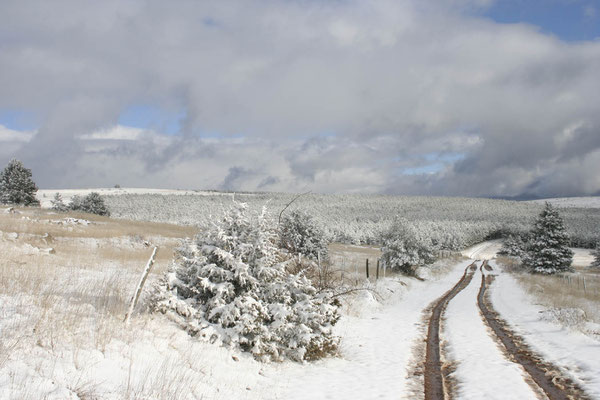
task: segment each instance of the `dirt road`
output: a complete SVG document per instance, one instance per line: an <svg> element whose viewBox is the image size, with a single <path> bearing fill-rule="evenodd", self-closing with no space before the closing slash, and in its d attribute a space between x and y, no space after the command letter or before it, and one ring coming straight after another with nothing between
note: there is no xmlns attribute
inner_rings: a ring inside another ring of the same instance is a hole
<svg viewBox="0 0 600 400"><path fill-rule="evenodd" d="M429 400L460 398L511 398L586 399L590 398L586 393L556 367L544 360L525 345L524 340L513 332L494 310L489 298L489 288L497 274L487 262L482 262L477 269L475 262L465 269L464 274L454 286L436 300L425 310L428 320L424 369L424 399ZM472 280L475 275L480 275L481 279Z"/></svg>

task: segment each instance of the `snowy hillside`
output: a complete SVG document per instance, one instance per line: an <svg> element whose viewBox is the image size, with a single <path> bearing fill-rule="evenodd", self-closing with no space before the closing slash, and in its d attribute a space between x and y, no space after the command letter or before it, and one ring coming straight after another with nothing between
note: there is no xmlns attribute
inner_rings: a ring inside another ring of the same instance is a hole
<svg viewBox="0 0 600 400"><path fill-rule="evenodd" d="M534 200L528 202L542 204L548 202L558 207L567 208L600 208L600 196L590 197L575 197L553 198Z"/></svg>
<svg viewBox="0 0 600 400"><path fill-rule="evenodd" d="M199 196L216 195L231 195L231 193L212 191L180 190L168 189L133 188L95 188L91 189L44 189L38 190L36 196L40 203L42 208L51 208L51 201L56 193L60 193L63 199L66 203L70 202L73 196L85 196L92 192L96 192L103 196L114 196L132 194L141 195L145 194L154 195L171 195L175 196L182 195L195 195Z"/></svg>

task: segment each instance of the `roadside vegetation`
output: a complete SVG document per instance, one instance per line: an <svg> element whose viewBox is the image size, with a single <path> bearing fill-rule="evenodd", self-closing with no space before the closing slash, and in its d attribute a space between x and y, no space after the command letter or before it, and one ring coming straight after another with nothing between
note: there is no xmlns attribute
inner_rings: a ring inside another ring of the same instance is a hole
<svg viewBox="0 0 600 400"><path fill-rule="evenodd" d="M568 328L577 329L591 336L600 337L600 313L597 306L600 301L600 275L597 267L599 255L597 246L592 252L594 259L589 267L572 267L573 251L567 247L568 239L563 221L558 210L547 202L530 232L520 235L512 235L505 239L498 262L504 265L505 270L512 272L525 291L535 298L536 303L543 305L546 309L539 314L541 319L560 324Z"/></svg>
<svg viewBox="0 0 600 400"><path fill-rule="evenodd" d="M554 315L557 321L568 326L586 328L585 324L588 320L600 325L600 312L598 308L600 301L600 274L591 274L581 271L581 273L573 274L549 275L545 276L522 274L517 277L526 292L531 294L542 304L550 310L550 315ZM594 334L600 338L600 326L594 329Z"/></svg>
<svg viewBox="0 0 600 400"><path fill-rule="evenodd" d="M328 290L318 291L309 279L295 265L298 261L296 254L285 253L278 245L281 241L277 227L267 215L266 207L260 214L249 212L244 203L236 203L208 229L200 232L196 238L179 249L173 266L157 285L153 308L173 318L190 333L196 336L249 352L257 359L264 361L291 359L296 361L313 360L335 353L339 339L332 334L332 328L339 318L338 303ZM310 231L310 219L284 220L284 225L292 222L297 231L291 239L289 226L285 231L286 237L298 243L293 247L296 252L307 246L307 250L313 248L314 232Z"/></svg>

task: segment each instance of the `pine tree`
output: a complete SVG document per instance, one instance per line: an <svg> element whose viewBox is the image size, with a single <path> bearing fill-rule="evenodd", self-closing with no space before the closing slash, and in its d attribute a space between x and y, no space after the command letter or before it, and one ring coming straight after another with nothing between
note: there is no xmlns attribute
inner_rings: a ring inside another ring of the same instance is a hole
<svg viewBox="0 0 600 400"><path fill-rule="evenodd" d="M68 206L68 209L72 211L82 211L82 205L83 199L82 197L78 195L74 195L71 199L71 201Z"/></svg>
<svg viewBox="0 0 600 400"><path fill-rule="evenodd" d="M287 358L299 361L315 359L331 353L335 350L338 340L332 333L332 327L339 318L337 303L328 293L318 293L306 277L289 273L286 268L289 261L276 245L278 240L276 231L265 210L260 214L251 214L244 203L235 203L234 207L225 214L223 218L205 230L191 242L179 250L171 269L157 285L153 301L154 310L165 313L193 334L211 341L215 341L250 352L259 360L280 360Z"/></svg>
<svg viewBox="0 0 600 400"><path fill-rule="evenodd" d="M595 249L592 252L593 257L594 255L594 259L591 265L591 266L596 268L600 268L600 241L599 239L596 243Z"/></svg>
<svg viewBox="0 0 600 400"><path fill-rule="evenodd" d="M65 204L62 197L60 193L56 192L54 198L51 202L52 206L52 209L59 212L64 212L68 211L69 207Z"/></svg>
<svg viewBox="0 0 600 400"><path fill-rule="evenodd" d="M523 256L523 264L531 273L552 274L561 272L570 271L573 256L573 252L567 247L568 243L568 237L566 233L563 221L558 212L550 203L546 203L544 208L537 219L533 228Z"/></svg>
<svg viewBox="0 0 600 400"><path fill-rule="evenodd" d="M8 164L4 170L0 174L0 203L7 204L15 204L29 206L39 205L39 201L36 199L35 194L38 189L32 179L32 174L30 169L25 168L20 161L13 159Z"/></svg>
<svg viewBox="0 0 600 400"><path fill-rule="evenodd" d="M110 216L110 213L103 199L98 192L92 192L84 197L76 195L72 198L71 202L67 208L73 211L79 211L94 214L105 216Z"/></svg>
<svg viewBox="0 0 600 400"><path fill-rule="evenodd" d="M80 207L81 211L82 211L103 216L110 216L110 213L103 199L98 192L92 192L83 198Z"/></svg>
<svg viewBox="0 0 600 400"><path fill-rule="evenodd" d="M520 235L509 235L504 241L502 247L498 253L503 255L507 255L513 257L522 257L525 245L525 244Z"/></svg>

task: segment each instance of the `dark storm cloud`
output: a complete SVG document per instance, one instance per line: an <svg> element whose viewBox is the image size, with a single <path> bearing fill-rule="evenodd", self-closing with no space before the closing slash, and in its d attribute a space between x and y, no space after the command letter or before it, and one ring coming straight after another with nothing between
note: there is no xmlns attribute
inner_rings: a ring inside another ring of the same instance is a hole
<svg viewBox="0 0 600 400"><path fill-rule="evenodd" d="M600 42L565 43L526 25L502 25L464 13L492 4L487 0L465 0L422 2L414 0L378 0L370 2L265 1L195 2L128 1L78 2L65 0L56 2L4 2L0 8L0 109L20 109L35 113L41 123L35 136L27 142L0 125L0 162L17 155L32 167L39 184L44 187L111 186L115 182L134 186L223 188L234 190L292 190L467 195L522 195L590 194L600 192L600 183L593 172L599 166ZM148 103L157 109L185 114L177 134L118 126L119 116L127 107Z"/></svg>

